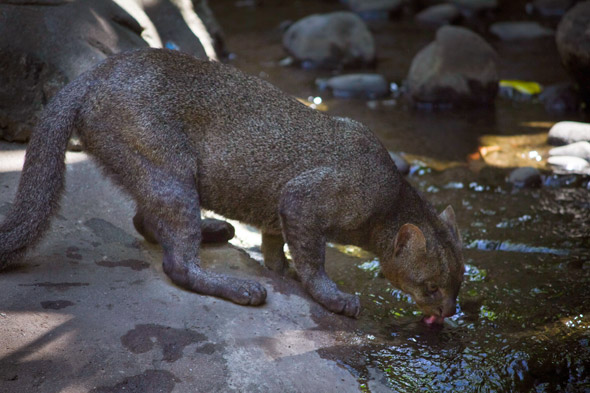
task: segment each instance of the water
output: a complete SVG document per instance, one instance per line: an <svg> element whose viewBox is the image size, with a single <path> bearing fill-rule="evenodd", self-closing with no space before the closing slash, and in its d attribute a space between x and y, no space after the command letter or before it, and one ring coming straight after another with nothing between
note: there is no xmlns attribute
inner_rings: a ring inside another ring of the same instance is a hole
<svg viewBox="0 0 590 393"><path fill-rule="evenodd" d="M331 71L304 70L280 64L286 55L281 46L279 25L286 20L295 20L309 14L341 9L337 2L299 1L261 2L259 6L236 7L234 0L220 0L210 3L225 30L229 49L235 53L234 65L251 74L258 75L304 101L321 97L318 108L334 115L351 117L370 126L390 151L402 152L412 165L409 180L441 211L449 204L454 207L465 246L466 278L459 297L457 313L440 328L429 328L420 322L421 314L411 300L381 277L376 257L355 248L332 245L327 252L327 271L345 291L360 293L363 309L354 331L343 334L340 346L319 351L321 356L335 360L357 377L360 390L378 392L385 386L397 392L590 392L590 178L579 175L554 175L544 171L543 186L537 189L514 189L504 181L512 168L531 165L546 171L546 134L552 123L562 120L589 120L582 114L559 116L548 114L539 103L498 98L494 109L463 111L419 111L410 108L396 95L377 101L338 100L317 89L315 79L333 76ZM415 53L433 39L434 31L417 27L408 14L397 20L371 22L378 50L378 71L399 89ZM486 35L501 56L500 78L535 81L545 85L567 80L552 39L526 44L496 42ZM510 2L510 14L499 12L496 20L525 18L525 1ZM476 31L483 31L483 25L471 25Z"/></svg>

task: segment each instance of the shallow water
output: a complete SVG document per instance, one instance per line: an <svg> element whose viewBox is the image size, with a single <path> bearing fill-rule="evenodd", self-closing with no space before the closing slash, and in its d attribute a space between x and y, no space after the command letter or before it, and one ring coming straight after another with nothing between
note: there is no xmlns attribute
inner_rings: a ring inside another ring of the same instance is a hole
<svg viewBox="0 0 590 393"><path fill-rule="evenodd" d="M313 13L341 9L337 3L309 1L266 1L255 7L242 6L245 2L221 0L210 3L225 30L229 49L236 54L232 64L252 74L258 75L303 100L321 96L323 108L333 115L352 117L370 126L389 150L403 153L413 166L408 179L440 210L449 204L454 207L465 246L466 279L459 298L457 313L440 328L429 328L420 322L421 314L409 298L393 288L378 274L379 264L373 256L353 247L329 246L327 271L344 290L360 293L364 309L354 334L344 337L342 346L320 351L321 356L333 359L356 376L361 390L378 392L383 384L398 392L436 391L451 392L590 392L590 179L577 175L554 175L545 171L541 189L512 189L505 180L512 167L533 166L546 170L546 134L552 123L562 120L589 120L582 113L564 116L549 115L535 100L522 102L498 97L495 108L466 111L423 111L411 109L400 99L393 96L381 101L339 100L317 89L313 81L334 74L328 71L304 70L278 64L286 55L281 47L279 23ZM417 27L408 14L397 20L371 23L378 44L378 71L390 81L401 85L415 53L433 39L435 31ZM551 38L526 44L501 43L486 36L501 56L500 79L520 79L550 84L567 80ZM525 18L523 1L510 3L510 14L499 13L496 20ZM555 21L543 20L544 24L555 27ZM480 31L482 26L471 26Z"/></svg>

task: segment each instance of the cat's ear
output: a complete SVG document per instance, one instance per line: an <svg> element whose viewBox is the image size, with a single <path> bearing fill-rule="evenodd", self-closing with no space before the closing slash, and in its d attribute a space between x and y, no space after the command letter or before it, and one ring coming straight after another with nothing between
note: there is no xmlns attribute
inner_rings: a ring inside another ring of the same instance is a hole
<svg viewBox="0 0 590 393"><path fill-rule="evenodd" d="M453 208L449 204L439 216L440 218L446 225L449 229L454 239L460 244L462 244L462 240L456 223L456 219L455 214Z"/></svg>

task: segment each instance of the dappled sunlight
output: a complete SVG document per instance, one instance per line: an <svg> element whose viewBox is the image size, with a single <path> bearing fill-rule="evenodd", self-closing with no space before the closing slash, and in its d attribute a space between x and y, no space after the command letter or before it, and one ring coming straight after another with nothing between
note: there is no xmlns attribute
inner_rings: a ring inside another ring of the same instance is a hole
<svg viewBox="0 0 590 393"><path fill-rule="evenodd" d="M24 163L26 147L16 149L0 150L0 173L17 172L22 170ZM87 154L78 152L66 152L66 164L73 164L83 162L88 160Z"/></svg>
<svg viewBox="0 0 590 393"><path fill-rule="evenodd" d="M473 161L482 160L487 165L503 168L529 166L544 169L547 165L546 158L551 147L547 143L547 132L525 135L485 135L479 138L480 146L477 151L470 155L469 159Z"/></svg>

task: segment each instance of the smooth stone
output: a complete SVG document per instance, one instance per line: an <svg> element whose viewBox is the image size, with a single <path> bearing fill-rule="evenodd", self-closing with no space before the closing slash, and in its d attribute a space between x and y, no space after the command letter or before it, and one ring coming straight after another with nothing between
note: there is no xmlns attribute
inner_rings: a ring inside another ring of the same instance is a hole
<svg viewBox="0 0 590 393"><path fill-rule="evenodd" d="M539 97L539 101L544 105L546 110L550 113L558 113L558 114L570 112L575 112L579 111L581 104L581 99L578 92L571 84L566 82L545 87Z"/></svg>
<svg viewBox="0 0 590 393"><path fill-rule="evenodd" d="M461 16L460 10L453 4L439 4L427 8L415 15L416 21L425 25L436 26L436 27L457 22Z"/></svg>
<svg viewBox="0 0 590 393"><path fill-rule="evenodd" d="M490 32L499 38L504 41L523 40L535 39L548 37L552 37L554 34L553 30L542 26L536 22L496 22L490 26Z"/></svg>
<svg viewBox="0 0 590 393"><path fill-rule="evenodd" d="M309 68L319 67L324 68L338 68L346 66L354 66L371 64L375 59L375 46L373 37L365 23L359 16L352 12L344 11L325 14L314 14L299 20L291 25L283 36L283 46L291 55L305 66Z"/></svg>
<svg viewBox="0 0 590 393"><path fill-rule="evenodd" d="M548 143L552 145L558 146L571 144L576 142L585 141L590 142L590 124L586 123L569 121L564 121L554 124L550 130L548 136Z"/></svg>
<svg viewBox="0 0 590 393"><path fill-rule="evenodd" d="M581 158L587 161L590 161L590 142L582 141L571 144L553 148L549 152L549 156L572 156Z"/></svg>
<svg viewBox="0 0 590 393"><path fill-rule="evenodd" d="M409 164L400 154L392 152L389 152L390 157L391 157L395 164L398 170L402 175L406 175L408 174L410 170L410 166Z"/></svg>
<svg viewBox="0 0 590 393"><path fill-rule="evenodd" d="M375 99L384 97L389 94L389 86L387 81L382 75L376 74L350 74L332 77L325 82L325 86L331 89L334 96L338 98L362 98Z"/></svg>
<svg viewBox="0 0 590 393"><path fill-rule="evenodd" d="M423 48L413 59L409 71L406 84L409 97L417 108L433 108L451 107L455 105L463 106L476 105L490 105L494 100L498 91L498 56L496 52L482 37L468 29L461 27L446 25L437 30L435 41Z"/></svg>
<svg viewBox="0 0 590 393"><path fill-rule="evenodd" d="M512 171L509 175L507 181L511 184L517 187L523 188L524 187L529 188L540 187L542 183L541 173L538 169L531 167L521 167Z"/></svg>
<svg viewBox="0 0 590 393"><path fill-rule="evenodd" d="M550 156L547 161L550 165L557 167L559 169L564 170L570 172L586 172L590 170L590 163L587 161L579 157L569 156Z"/></svg>

